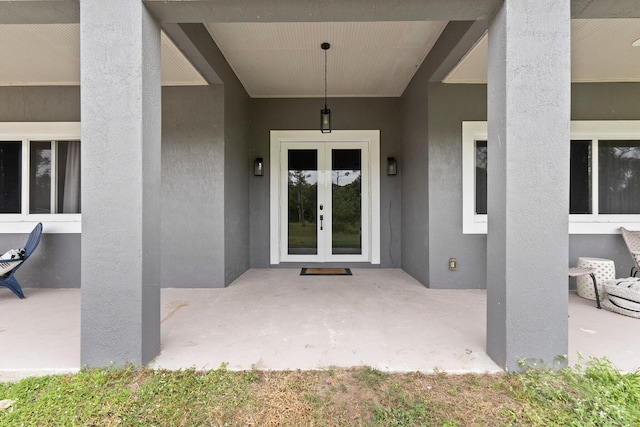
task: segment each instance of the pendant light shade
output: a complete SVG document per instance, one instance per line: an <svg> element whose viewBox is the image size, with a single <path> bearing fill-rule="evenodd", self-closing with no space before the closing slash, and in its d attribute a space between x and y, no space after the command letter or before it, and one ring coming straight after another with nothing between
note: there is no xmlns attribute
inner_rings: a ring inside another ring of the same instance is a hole
<svg viewBox="0 0 640 427"><path fill-rule="evenodd" d="M331 110L325 107L325 108L321 110L321 132L324 133L330 133L331 131Z"/></svg>
<svg viewBox="0 0 640 427"><path fill-rule="evenodd" d="M322 133L331 133L331 110L327 108L327 51L330 47L330 43L325 42L321 44L321 47L324 51L325 56L324 59L324 107L321 111L321 116L320 129Z"/></svg>

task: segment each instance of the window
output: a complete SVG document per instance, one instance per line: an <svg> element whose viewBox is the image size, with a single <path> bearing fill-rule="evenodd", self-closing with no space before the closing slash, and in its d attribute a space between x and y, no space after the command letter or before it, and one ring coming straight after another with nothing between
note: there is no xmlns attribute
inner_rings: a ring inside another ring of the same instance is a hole
<svg viewBox="0 0 640 427"><path fill-rule="evenodd" d="M570 172L570 234L608 234L617 233L620 226L640 226L640 198L636 196L640 190L640 121L576 121L571 123L570 160L569 168ZM463 233L478 234L487 233L487 164L490 160L487 149L487 129L486 122L463 122Z"/></svg>
<svg viewBox="0 0 640 427"><path fill-rule="evenodd" d="M29 214L74 213L80 213L80 141L29 141Z"/></svg>
<svg viewBox="0 0 640 427"><path fill-rule="evenodd" d="M40 122L36 123L0 123L0 233L15 233L30 232L36 222L46 223L47 232L70 233L80 232L80 219L81 205L80 192L81 148L79 123L61 122L51 123Z"/></svg>

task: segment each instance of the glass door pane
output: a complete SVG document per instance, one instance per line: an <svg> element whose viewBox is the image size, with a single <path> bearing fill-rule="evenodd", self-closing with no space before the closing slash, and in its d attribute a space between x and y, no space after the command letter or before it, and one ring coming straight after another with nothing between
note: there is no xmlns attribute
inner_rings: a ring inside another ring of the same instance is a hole
<svg viewBox="0 0 640 427"><path fill-rule="evenodd" d="M332 232L331 238L332 246L332 254L362 254L362 169L361 162L362 154L360 149L333 149L332 154Z"/></svg>
<svg viewBox="0 0 640 427"><path fill-rule="evenodd" d="M314 149L288 149L288 243L288 254L305 255L318 255L317 217L318 177L318 151Z"/></svg>

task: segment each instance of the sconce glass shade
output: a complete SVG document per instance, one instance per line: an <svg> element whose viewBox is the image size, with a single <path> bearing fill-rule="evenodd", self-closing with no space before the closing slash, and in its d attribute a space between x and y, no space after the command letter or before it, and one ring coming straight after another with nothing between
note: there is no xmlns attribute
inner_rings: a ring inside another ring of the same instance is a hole
<svg viewBox="0 0 640 427"><path fill-rule="evenodd" d="M387 175L389 176L393 176L397 175L398 170L397 166L397 162L395 158L394 157L390 157L388 158L387 159Z"/></svg>
<svg viewBox="0 0 640 427"><path fill-rule="evenodd" d="M324 133L331 133L331 110L325 107L325 108L321 110L321 132Z"/></svg>
<svg viewBox="0 0 640 427"><path fill-rule="evenodd" d="M264 174L264 165L263 158L256 158L254 162L254 176L263 176Z"/></svg>

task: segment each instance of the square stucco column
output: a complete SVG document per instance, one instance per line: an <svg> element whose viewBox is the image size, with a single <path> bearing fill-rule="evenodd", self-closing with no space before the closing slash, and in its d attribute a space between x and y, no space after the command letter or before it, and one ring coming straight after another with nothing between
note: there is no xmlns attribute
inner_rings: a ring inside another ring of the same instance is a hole
<svg viewBox="0 0 640 427"><path fill-rule="evenodd" d="M489 25L488 110L488 196L487 351L494 361L507 370L519 370L519 360L542 361L550 365L568 352L568 291L567 284L568 250L570 104L570 0L505 0Z"/></svg>
<svg viewBox="0 0 640 427"><path fill-rule="evenodd" d="M81 58L82 172L81 339L81 363L88 366L121 365L126 363L145 364L158 354L160 347L160 179L161 111L160 46L160 27L150 15L140 0L84 0L80 2Z"/></svg>

